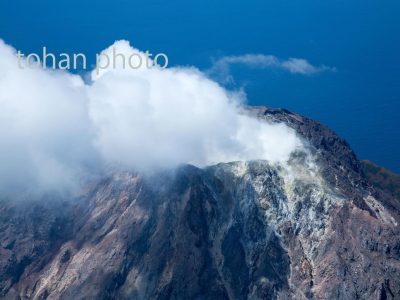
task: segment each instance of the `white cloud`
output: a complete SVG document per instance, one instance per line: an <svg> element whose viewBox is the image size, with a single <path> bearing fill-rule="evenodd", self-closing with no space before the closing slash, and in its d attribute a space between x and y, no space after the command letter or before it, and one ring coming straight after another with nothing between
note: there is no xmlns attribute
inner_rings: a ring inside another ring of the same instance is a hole
<svg viewBox="0 0 400 300"><path fill-rule="evenodd" d="M19 69L14 50L0 41L0 144L0 191L21 188L57 189L61 186L68 187L75 183L75 179L94 171L93 166L115 164L138 170L146 170L156 168L170 168L182 163L190 163L200 166L221 162L240 160L265 159L273 163L284 163L292 152L303 145L294 132L283 124L273 125L253 119L242 114L240 106L244 100L242 95L228 92L195 68L172 68L163 70L155 68L124 69L119 66L102 70L100 74L92 73L92 83L86 84L79 76L59 71ZM144 54L123 40L113 44L119 52Z"/></svg>
<svg viewBox="0 0 400 300"><path fill-rule="evenodd" d="M293 58L289 58L288 60L284 61L281 62L280 67L287 70L292 73L297 74L303 74L305 75L310 74L314 74L326 71L335 71L335 68L324 66L326 65L319 66L315 66L311 64L306 60L305 59Z"/></svg>
<svg viewBox="0 0 400 300"><path fill-rule="evenodd" d="M336 71L335 68L323 65L319 66L314 66L305 59L299 58L290 58L286 60L282 60L273 55L257 54L244 54L246 55L230 56L225 56L215 61L212 66L207 72L212 75L216 76L224 82L232 81L232 77L230 74L230 69L232 65L238 64L257 69L262 69L273 68L287 71L293 74L310 75L328 71Z"/></svg>
<svg viewBox="0 0 400 300"><path fill-rule="evenodd" d="M51 189L74 184L73 178L84 168L93 161L95 151L90 141L94 138L93 126L88 117L88 102L85 92L86 87L80 77L56 71L46 71L38 69L26 69L22 70L18 67L14 49L6 45L0 39L0 162L0 190L27 187L44 187Z"/></svg>

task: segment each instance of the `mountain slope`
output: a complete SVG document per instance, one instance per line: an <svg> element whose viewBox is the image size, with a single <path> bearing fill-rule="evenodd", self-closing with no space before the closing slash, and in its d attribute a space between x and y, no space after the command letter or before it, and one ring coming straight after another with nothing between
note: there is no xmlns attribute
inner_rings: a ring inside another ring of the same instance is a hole
<svg viewBox="0 0 400 300"><path fill-rule="evenodd" d="M368 180L375 188L385 192L392 196L400 201L400 176L382 167L376 165L370 161L361 161L362 170Z"/></svg>
<svg viewBox="0 0 400 300"><path fill-rule="evenodd" d="M135 172L115 170L102 180L91 184L75 199L65 199L53 196L48 199L20 201L2 201L0 223L0 295L7 299L297 299L398 299L400 295L400 211L394 200L373 187L362 171L361 165L347 143L323 125L291 112L261 107L251 107L245 112L268 122L283 122L295 129L308 145L308 151L295 153L287 166L271 165L265 161L237 162L216 165L201 169L188 165L146 176Z"/></svg>

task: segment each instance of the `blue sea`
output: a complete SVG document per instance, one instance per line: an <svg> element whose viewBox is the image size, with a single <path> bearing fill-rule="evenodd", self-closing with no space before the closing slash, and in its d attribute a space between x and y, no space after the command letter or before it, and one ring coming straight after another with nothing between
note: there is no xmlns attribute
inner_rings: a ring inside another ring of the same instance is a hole
<svg viewBox="0 0 400 300"><path fill-rule="evenodd" d="M245 1L209 0L131 1L123 0L111 1L43 0L39 1L25 0L20 1L0 0L0 36L5 42L26 53L40 52L43 46L54 53L67 52L71 53L82 52L94 61L95 54L119 39L129 40L134 47L155 53L162 52L168 55L171 66L188 65L207 71L212 65L213 61L225 56L237 56L247 54L258 54L273 55L280 59L302 58L316 66L327 65L337 70L312 74L295 74L282 70L270 68L257 68L239 65L232 67L231 74L234 79L226 88L235 89L244 89L250 104L283 107L318 120L327 125L348 141L360 159L369 159L396 172L400 172L399 146L400 142L400 4L398 0L375 1L369 0L341 0L331 1L313 0Z"/></svg>

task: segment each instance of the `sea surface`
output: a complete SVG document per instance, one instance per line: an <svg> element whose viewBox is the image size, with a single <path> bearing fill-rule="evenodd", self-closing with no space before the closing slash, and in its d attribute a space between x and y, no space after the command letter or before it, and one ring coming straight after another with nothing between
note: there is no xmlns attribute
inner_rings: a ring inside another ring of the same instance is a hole
<svg viewBox="0 0 400 300"><path fill-rule="evenodd" d="M131 1L78 0L40 1L24 0L20 1L2 0L0 4L0 38L25 53L38 52L45 46L53 53L68 53L85 52L93 65L95 54L119 39L129 40L135 47L155 53L165 52L170 60L170 65L191 65L203 70L210 69L213 61L224 56L260 53L274 55L281 59L293 57L306 59L315 66L325 65L336 68L335 72L331 71L310 75L291 74L286 71L268 68L262 69L236 65L230 70L234 80L227 88L245 90L250 104L287 108L325 123L350 143L360 159L369 159L400 174L400 111L400 1L345 0L329 1L314 0L246 1L209 0Z"/></svg>

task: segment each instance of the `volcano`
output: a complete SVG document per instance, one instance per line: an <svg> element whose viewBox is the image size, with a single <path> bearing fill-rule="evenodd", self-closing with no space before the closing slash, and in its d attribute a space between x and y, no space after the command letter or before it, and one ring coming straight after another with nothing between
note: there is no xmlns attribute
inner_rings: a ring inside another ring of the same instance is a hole
<svg viewBox="0 0 400 300"><path fill-rule="evenodd" d="M400 205L398 179L395 174L376 170L377 166L358 160L348 143L322 124L287 110L264 107L248 107L245 112L258 119L271 123L283 123L295 130L307 146L307 151L294 152L286 165L272 164L264 160L229 162L200 168L190 165L182 165L174 169L144 174L130 170L114 169L100 179L90 182L74 197L54 195L15 201L9 197L0 201L0 297L7 299L400 299ZM382 178L394 177L389 184L382 183Z"/></svg>

